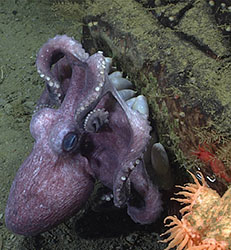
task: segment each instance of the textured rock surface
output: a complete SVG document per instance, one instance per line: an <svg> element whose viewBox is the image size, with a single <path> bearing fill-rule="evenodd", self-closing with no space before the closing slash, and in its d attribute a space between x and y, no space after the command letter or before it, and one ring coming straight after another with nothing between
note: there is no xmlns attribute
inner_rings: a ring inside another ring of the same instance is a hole
<svg viewBox="0 0 231 250"><path fill-rule="evenodd" d="M214 9L207 1L168 1L135 1L129 0L125 2L119 1L108 4L103 3L104 1L96 0L88 10L92 15L85 18L84 35L85 47L93 51L95 47L99 48L115 59L121 68L136 84L137 89L147 97L153 112L152 116L161 141L168 150L173 153L181 164L189 168L196 163L202 168L205 175L213 176L210 165L196 159L193 152L198 150L199 144L208 144L210 152L224 164L225 170L229 176L231 162L229 154L231 148L230 141L231 104L230 77L231 77L229 31L225 34L215 20ZM225 179L219 179L222 183L226 184ZM229 11L227 4L225 11ZM216 5L217 9L222 8Z"/></svg>

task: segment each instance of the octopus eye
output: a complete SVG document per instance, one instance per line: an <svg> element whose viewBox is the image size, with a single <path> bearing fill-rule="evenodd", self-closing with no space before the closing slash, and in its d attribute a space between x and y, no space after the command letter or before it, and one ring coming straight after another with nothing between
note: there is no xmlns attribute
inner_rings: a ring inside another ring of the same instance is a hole
<svg viewBox="0 0 231 250"><path fill-rule="evenodd" d="M78 135L76 134L77 133L71 132L66 135L65 136L62 143L62 149L67 152L71 152L71 151L75 150L78 144Z"/></svg>

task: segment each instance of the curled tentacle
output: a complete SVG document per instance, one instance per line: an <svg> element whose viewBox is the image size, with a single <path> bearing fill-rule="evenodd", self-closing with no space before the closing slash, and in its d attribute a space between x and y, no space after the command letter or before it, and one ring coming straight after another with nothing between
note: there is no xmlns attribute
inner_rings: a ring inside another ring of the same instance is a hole
<svg viewBox="0 0 231 250"><path fill-rule="evenodd" d="M128 207L128 213L134 221L139 223L144 224L150 223L150 221L154 221L159 215L162 209L162 203L160 199L160 195L158 191L157 187L153 186L143 166L144 162L138 158L134 163L122 168L118 173L114 182L113 194L114 196L114 202L115 206L120 207L127 205Z"/></svg>
<svg viewBox="0 0 231 250"><path fill-rule="evenodd" d="M114 180L113 192L114 198L114 202L115 206L120 207L124 206L126 203L130 194L130 181L129 176L136 166L136 165L140 163L140 161L138 158L134 163L130 162L131 163L127 165L120 169L120 170L117 174Z"/></svg>
<svg viewBox="0 0 231 250"><path fill-rule="evenodd" d="M85 131L94 133L99 131L98 130L106 123L108 123L108 120L109 112L105 111L105 109L98 109L91 111L86 117L84 123L84 127Z"/></svg>
<svg viewBox="0 0 231 250"><path fill-rule="evenodd" d="M128 206L127 211L131 218L136 222L143 224L148 224L155 221L159 216L162 210L162 203L161 199L160 194L157 187L153 185L143 165L143 161L139 161L141 162L134 168L130 175L131 187L131 193L133 196L128 200L127 205Z"/></svg>
<svg viewBox="0 0 231 250"><path fill-rule="evenodd" d="M73 38L68 37L65 35L58 35L48 41L38 52L36 64L37 64L37 70L41 78L45 79L48 89L51 94L53 99L55 99L57 103L61 103L63 98L63 91L59 80L55 74L51 70L52 65L54 64L66 55L72 55L78 60L83 62L86 61L89 56L88 53L85 52L80 43L76 42Z"/></svg>

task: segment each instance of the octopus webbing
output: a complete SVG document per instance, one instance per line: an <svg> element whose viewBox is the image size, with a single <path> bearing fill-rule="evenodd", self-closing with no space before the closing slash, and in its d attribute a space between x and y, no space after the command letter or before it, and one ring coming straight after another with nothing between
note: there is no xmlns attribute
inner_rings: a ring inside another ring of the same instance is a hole
<svg viewBox="0 0 231 250"><path fill-rule="evenodd" d="M76 40L65 35L57 35L42 46L38 53L36 62L38 74L46 81L46 87L39 100L30 124L30 130L35 142L31 153L18 170L10 191L5 213L6 227L15 233L25 235L34 235L49 230L77 212L83 207L93 190L95 180L100 180L102 184L111 189L113 193L113 200L116 207L127 207L127 213L137 223L146 224L154 222L162 210L162 204L158 189L151 181L144 167L143 155L150 137L151 128L148 121L148 106L144 96L135 97L135 91L131 90L132 84L128 79L123 77L121 72L116 71L110 74L111 58L104 57L100 51L90 56Z"/></svg>

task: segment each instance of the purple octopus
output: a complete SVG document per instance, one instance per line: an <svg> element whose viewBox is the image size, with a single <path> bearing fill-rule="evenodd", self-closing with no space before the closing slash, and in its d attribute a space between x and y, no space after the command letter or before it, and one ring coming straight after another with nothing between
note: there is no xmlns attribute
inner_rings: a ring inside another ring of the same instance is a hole
<svg viewBox="0 0 231 250"><path fill-rule="evenodd" d="M37 57L37 71L46 82L46 88L40 98L30 124L30 131L35 140L32 152L19 169L13 182L10 192L5 213L6 227L15 233L25 235L35 235L45 231L57 225L80 210L86 202L93 190L95 180L100 180L102 184L111 189L113 193L114 206L119 207L127 206L127 212L134 221L143 224L154 222L162 210L159 190L153 185L146 172L143 161L143 155L150 137L147 102L143 96L134 97L134 92L131 88L131 82L122 76L121 72L116 71L110 74L111 59L103 56L102 52L89 56L78 42L65 35L58 35L46 42L40 50Z"/></svg>

